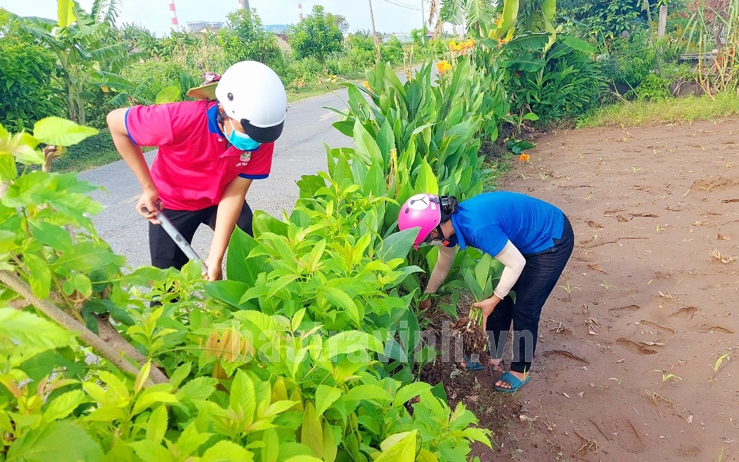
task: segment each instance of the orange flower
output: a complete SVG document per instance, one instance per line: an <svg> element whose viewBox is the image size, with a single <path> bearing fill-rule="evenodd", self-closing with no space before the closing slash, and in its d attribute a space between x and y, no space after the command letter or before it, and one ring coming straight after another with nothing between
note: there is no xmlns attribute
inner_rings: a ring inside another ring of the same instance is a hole
<svg viewBox="0 0 739 462"><path fill-rule="evenodd" d="M363 85L368 91L372 91L370 86L368 82L368 81L365 80L363 83Z"/></svg>
<svg viewBox="0 0 739 462"><path fill-rule="evenodd" d="M519 161L522 162L527 162L530 160L530 156L528 154L524 153L522 153L519 157Z"/></svg>
<svg viewBox="0 0 739 462"><path fill-rule="evenodd" d="M447 71L451 69L452 66L445 60L443 60L436 63L436 67L439 73L439 74L443 74Z"/></svg>

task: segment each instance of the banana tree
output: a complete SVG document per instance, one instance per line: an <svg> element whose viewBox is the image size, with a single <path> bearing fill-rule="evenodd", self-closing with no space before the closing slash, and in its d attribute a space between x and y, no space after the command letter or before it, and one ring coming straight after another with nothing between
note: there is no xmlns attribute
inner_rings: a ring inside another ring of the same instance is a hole
<svg viewBox="0 0 739 462"><path fill-rule="evenodd" d="M58 0L58 21L39 18L26 18L22 23L22 28L56 55L57 78L66 98L68 118L80 124L85 124L85 105L94 95L88 91L90 85L97 82L100 71L118 69L130 58L123 44L115 38L114 26L117 15L117 2L113 0L94 0L90 14L86 12L73 0Z"/></svg>

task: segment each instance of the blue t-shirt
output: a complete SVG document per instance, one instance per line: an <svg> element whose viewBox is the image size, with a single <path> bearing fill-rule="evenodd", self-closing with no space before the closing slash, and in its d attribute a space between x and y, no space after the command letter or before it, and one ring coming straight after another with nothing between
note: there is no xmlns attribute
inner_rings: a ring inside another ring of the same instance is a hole
<svg viewBox="0 0 739 462"><path fill-rule="evenodd" d="M518 193L500 191L481 194L459 203L457 213L450 215L461 250L470 245L494 256L500 253L509 239L523 255L531 255L555 246L553 239L561 239L564 227L564 214L560 209L542 200Z"/></svg>

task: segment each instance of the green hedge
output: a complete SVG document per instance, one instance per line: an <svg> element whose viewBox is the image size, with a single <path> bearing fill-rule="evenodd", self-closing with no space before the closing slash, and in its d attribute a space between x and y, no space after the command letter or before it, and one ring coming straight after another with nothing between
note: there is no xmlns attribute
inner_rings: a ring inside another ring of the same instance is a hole
<svg viewBox="0 0 739 462"><path fill-rule="evenodd" d="M58 158L53 161L51 170L57 172L82 171L95 167L103 165L119 160L120 157L114 145L108 129L103 129L96 135L88 138L76 145L70 147Z"/></svg>

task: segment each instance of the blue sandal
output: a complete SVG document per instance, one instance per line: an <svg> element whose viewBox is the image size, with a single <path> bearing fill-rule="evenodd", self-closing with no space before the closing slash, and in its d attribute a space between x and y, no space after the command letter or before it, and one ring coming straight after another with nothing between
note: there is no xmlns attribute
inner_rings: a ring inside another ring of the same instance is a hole
<svg viewBox="0 0 739 462"><path fill-rule="evenodd" d="M479 362L471 360L471 359L468 355L464 355L464 359L466 366L466 370L469 371L476 371L484 369L484 366L479 363Z"/></svg>
<svg viewBox="0 0 739 462"><path fill-rule="evenodd" d="M526 374L526 378L522 381L513 375L509 372L507 372L500 377L499 381L505 382L509 384L512 388L506 388L498 386L495 386L495 390L499 392L506 393L513 393L517 391L525 384L530 380L530 375Z"/></svg>

